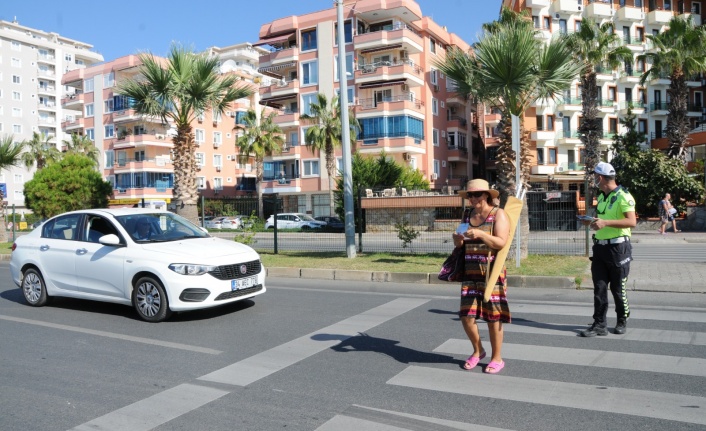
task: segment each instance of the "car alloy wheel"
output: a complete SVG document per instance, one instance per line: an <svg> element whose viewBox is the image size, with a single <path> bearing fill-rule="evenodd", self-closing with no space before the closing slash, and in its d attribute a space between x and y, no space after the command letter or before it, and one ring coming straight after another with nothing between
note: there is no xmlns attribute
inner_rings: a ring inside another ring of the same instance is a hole
<svg viewBox="0 0 706 431"><path fill-rule="evenodd" d="M48 299L45 283L40 273L35 268L31 268L24 272L21 284L23 293L26 300L30 305L39 307L45 305Z"/></svg>
<svg viewBox="0 0 706 431"><path fill-rule="evenodd" d="M133 290L133 304L135 309L142 319L149 322L159 322L168 318L171 313L168 306L168 300L163 287L156 279L148 276L141 278L137 281Z"/></svg>

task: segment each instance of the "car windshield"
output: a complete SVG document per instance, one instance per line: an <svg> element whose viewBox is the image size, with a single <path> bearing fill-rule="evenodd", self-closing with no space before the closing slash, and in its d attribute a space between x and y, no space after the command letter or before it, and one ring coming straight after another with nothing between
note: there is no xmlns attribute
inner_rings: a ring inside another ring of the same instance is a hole
<svg viewBox="0 0 706 431"><path fill-rule="evenodd" d="M303 221L316 221L315 219L310 216L306 214L297 214L298 217Z"/></svg>
<svg viewBox="0 0 706 431"><path fill-rule="evenodd" d="M142 213L119 216L115 216L117 220L136 242L164 242L180 240L187 238L205 238L211 236L186 219L178 215L168 212L157 212L153 213Z"/></svg>

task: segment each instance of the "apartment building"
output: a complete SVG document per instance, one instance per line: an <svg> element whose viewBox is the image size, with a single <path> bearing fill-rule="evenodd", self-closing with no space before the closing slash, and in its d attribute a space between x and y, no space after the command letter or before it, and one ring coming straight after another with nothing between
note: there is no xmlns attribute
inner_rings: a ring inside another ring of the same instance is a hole
<svg viewBox="0 0 706 431"><path fill-rule="evenodd" d="M344 2L344 43L348 100L361 127L356 149L363 155L376 157L383 151L396 161L420 170L430 182L432 189L449 191L460 188L480 168L482 149L475 106L454 94L454 83L434 68L435 61L442 59L446 49L453 46L468 50L468 44L423 14L418 4L411 0L360 0ZM337 19L336 8L278 19L262 25L256 45L267 47L270 51L259 58L259 71L266 76L260 84L260 104L279 110L275 120L286 135L284 152L266 158L263 192L283 195L286 210L308 212L314 215L329 215L329 181L323 154L314 153L304 146L304 136L310 124L300 120L302 114L310 114L310 104L316 101L317 94L322 93L330 100L339 90ZM336 154L339 168L343 165L340 148Z"/></svg>
<svg viewBox="0 0 706 431"><path fill-rule="evenodd" d="M63 109L74 111L73 119L62 124L65 132L85 134L93 140L102 153L100 168L106 180L112 183L114 190L110 205L133 205L144 201L145 206L165 209L171 200L173 183L172 148L172 137L176 135L176 130L172 124L162 122L161 118L151 118L138 115L131 107L129 99L118 92L115 86L122 80L135 77L139 71L140 61L137 55L129 55L102 64L70 72L64 76L63 84L73 91L61 101ZM264 50L245 43L230 46L209 48L206 53L220 58L220 72L239 75L243 84L252 86L253 94L250 98L237 100L224 115L214 112L203 112L193 123L198 167L197 181L200 192L205 196L252 194L255 189L255 169L249 164L240 165L236 155L235 141L236 135L235 126L249 108L258 106L259 96L256 86L262 76L257 72L257 61Z"/></svg>
<svg viewBox="0 0 706 431"><path fill-rule="evenodd" d="M64 109L59 102L68 90L62 85L62 79L65 74L103 61L103 56L91 50L92 45L64 37L56 33L43 31L23 26L15 20L11 22L0 20L0 136L13 135L15 141L31 140L34 131L54 138L50 140L60 148L61 142L67 138L61 127L63 121L73 119L73 113ZM21 167L4 169L0 173L0 184L4 185L5 200L9 206L15 205L16 210L24 210L24 183L31 179L34 171Z"/></svg>
<svg viewBox="0 0 706 431"><path fill-rule="evenodd" d="M667 118L667 91L670 81L668 77L653 79L640 87L640 77L649 65L637 60L637 56L652 49L645 36L662 33L673 16L691 17L697 25L701 25L702 1L684 0L504 0L503 5L517 11L530 10L534 26L538 31L538 37L547 41L559 34L572 32L579 28L583 19L590 18L600 23L611 22L622 43L634 52L634 61L624 64L617 70L597 69L597 77L600 90L599 109L604 131L601 147L604 159L608 158L614 134L626 132L620 122L630 107L636 116L638 130L646 134L653 148L665 149L669 146L664 135ZM583 147L577 133L582 111L579 84L577 79L558 101L539 101L526 113L524 126L531 131L532 146L535 151L531 172L533 181L546 182L549 177L565 190L583 188ZM704 159L705 155L706 134L701 125L706 120L704 108L704 83L700 77L690 77L688 83L690 89L688 114L693 129L688 156L689 160Z"/></svg>

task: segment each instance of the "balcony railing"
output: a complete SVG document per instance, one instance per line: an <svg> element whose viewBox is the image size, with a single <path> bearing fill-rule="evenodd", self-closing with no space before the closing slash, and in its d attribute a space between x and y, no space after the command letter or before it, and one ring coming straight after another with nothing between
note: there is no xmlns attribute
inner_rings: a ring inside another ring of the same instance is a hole
<svg viewBox="0 0 706 431"><path fill-rule="evenodd" d="M171 164L172 162L171 160L166 158L161 157L159 158L130 158L114 160L112 164L106 164L106 167L112 167L116 166L120 167L124 167L132 163L153 163L156 165Z"/></svg>
<svg viewBox="0 0 706 431"><path fill-rule="evenodd" d="M390 102L407 101L414 102L418 109L425 105L423 102L415 99L415 96L413 92L405 92L400 94L389 97L375 98L358 99L357 105L362 107L364 109L368 109L375 108L380 103Z"/></svg>
<svg viewBox="0 0 706 431"><path fill-rule="evenodd" d="M417 31L404 23L397 23L383 26L380 28L376 28L373 30L367 29L369 30L357 33L362 34L374 33L384 31L390 31L401 30L405 29L408 30L422 39L422 35Z"/></svg>
<svg viewBox="0 0 706 431"><path fill-rule="evenodd" d="M363 74L375 72L379 67L390 67L407 65L411 66L416 74L418 75L421 73L422 69L411 60L407 60L403 61L399 61L395 62L389 61L385 61L363 64L358 64L357 70L361 70Z"/></svg>
<svg viewBox="0 0 706 431"><path fill-rule="evenodd" d="M663 110L668 110L668 106L667 102L655 102L650 104L650 108L649 108L652 113L652 111Z"/></svg>
<svg viewBox="0 0 706 431"><path fill-rule="evenodd" d="M575 162L565 162L557 165L557 171L561 172L562 171L582 171L585 169L585 165L583 163Z"/></svg>

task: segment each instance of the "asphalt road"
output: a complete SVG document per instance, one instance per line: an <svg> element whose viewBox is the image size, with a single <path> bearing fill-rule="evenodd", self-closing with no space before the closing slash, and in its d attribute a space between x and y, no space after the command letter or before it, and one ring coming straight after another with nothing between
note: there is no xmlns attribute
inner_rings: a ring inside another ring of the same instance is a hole
<svg viewBox="0 0 706 431"><path fill-rule="evenodd" d="M591 291L536 289L513 289L510 294L513 324L505 326L504 358L508 366L498 375L483 374L482 367L469 372L459 368L471 350L456 316L459 286L268 279L268 292L252 300L214 310L178 314L160 325L141 322L129 307L59 298L45 308L31 308L24 303L19 289L10 284L8 263L0 263L0 430L165 430L492 430L706 430L706 299L703 295L629 292L632 314L627 335L582 339L575 334L592 320ZM487 330L480 325L488 349Z"/></svg>

